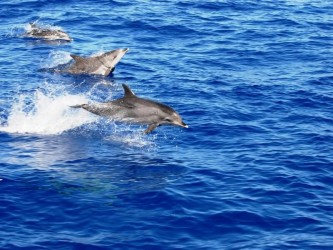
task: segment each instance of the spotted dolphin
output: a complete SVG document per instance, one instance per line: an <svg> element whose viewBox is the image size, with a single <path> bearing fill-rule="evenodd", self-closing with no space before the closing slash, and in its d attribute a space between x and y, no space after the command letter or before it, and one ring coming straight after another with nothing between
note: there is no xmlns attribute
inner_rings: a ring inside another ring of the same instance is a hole
<svg viewBox="0 0 333 250"><path fill-rule="evenodd" d="M34 23L30 23L29 26L30 24L29 30L23 35L26 37L41 39L48 40L61 40L69 42L72 41L72 40L69 35L65 32L59 29L43 28L36 25L38 24Z"/></svg>
<svg viewBox="0 0 333 250"><path fill-rule="evenodd" d="M127 48L123 49L118 49L104 53L100 55L88 57L83 57L73 54L69 55L74 59L74 62L66 69L60 72L65 72L73 74L87 74L107 76L114 71L116 65L126 53L130 49Z"/></svg>
<svg viewBox="0 0 333 250"><path fill-rule="evenodd" d="M128 123L148 125L148 128L143 132L147 134L151 132L159 126L164 125L171 125L183 127L188 129L188 125L185 124L179 114L175 110L168 106L164 104L154 101L138 97L134 93L127 85L123 84L124 93L124 97L108 102L104 103L92 104L83 104L72 106L70 107L75 108L82 108L94 114L101 116L107 117L114 120L121 121Z"/></svg>

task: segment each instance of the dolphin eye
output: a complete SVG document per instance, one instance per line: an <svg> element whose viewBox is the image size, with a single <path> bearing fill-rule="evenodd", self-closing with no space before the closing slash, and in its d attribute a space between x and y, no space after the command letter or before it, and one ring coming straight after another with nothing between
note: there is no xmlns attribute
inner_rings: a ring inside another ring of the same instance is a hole
<svg viewBox="0 0 333 250"><path fill-rule="evenodd" d="M163 119L167 122L170 122L171 124L172 120L168 118L167 118Z"/></svg>

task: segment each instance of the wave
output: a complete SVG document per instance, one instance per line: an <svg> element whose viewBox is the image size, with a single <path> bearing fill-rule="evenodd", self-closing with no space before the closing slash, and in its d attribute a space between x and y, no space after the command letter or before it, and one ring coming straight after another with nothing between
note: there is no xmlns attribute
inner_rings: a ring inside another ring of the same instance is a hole
<svg viewBox="0 0 333 250"><path fill-rule="evenodd" d="M84 124L95 122L98 118L83 110L75 111L68 106L80 103L84 103L88 101L84 95L72 95L67 93L63 93L60 95L55 95L53 91L49 90L45 93L40 89L31 94L21 94L13 104L11 108L7 119L0 127L0 131L11 133L28 134L34 134L49 135L60 134L71 129L81 126Z"/></svg>

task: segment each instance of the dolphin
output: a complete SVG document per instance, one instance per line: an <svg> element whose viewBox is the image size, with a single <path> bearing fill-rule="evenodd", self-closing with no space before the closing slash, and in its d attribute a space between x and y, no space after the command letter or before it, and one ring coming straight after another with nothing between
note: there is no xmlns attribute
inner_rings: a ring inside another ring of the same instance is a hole
<svg viewBox="0 0 333 250"><path fill-rule="evenodd" d="M116 65L121 59L129 49L125 48L126 49L118 49L104 53L101 55L89 57L82 57L77 55L71 54L70 56L74 59L74 63L69 66L69 68L63 71L68 73L75 74L87 74L100 75L107 76L114 71Z"/></svg>
<svg viewBox="0 0 333 250"><path fill-rule="evenodd" d="M164 125L171 125L183 127L188 129L188 125L185 124L179 114L175 110L168 106L164 104L154 101L146 99L141 98L135 95L133 91L126 85L122 84L124 91L124 97L108 102L104 103L92 104L83 104L72 106L70 107L75 108L82 108L94 114L110 118L114 120L130 123L148 125L148 128L143 132L146 134L150 133L159 126Z"/></svg>
<svg viewBox="0 0 333 250"><path fill-rule="evenodd" d="M26 37L36 38L40 39L51 40L61 40L69 42L72 40L67 33L59 29L42 28L38 26L34 23L30 23L30 28L25 34Z"/></svg>

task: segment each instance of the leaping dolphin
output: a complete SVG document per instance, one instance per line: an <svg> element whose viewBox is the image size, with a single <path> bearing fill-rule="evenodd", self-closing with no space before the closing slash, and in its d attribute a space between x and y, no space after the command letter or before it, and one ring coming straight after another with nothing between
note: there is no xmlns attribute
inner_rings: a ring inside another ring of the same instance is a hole
<svg viewBox="0 0 333 250"><path fill-rule="evenodd" d="M126 49L118 49L111 51L105 53L101 55L89 57L83 57L72 54L70 56L74 59L74 63L67 69L63 71L68 73L75 74L90 74L107 76L114 71L116 65L121 59L129 49L125 48Z"/></svg>
<svg viewBox="0 0 333 250"><path fill-rule="evenodd" d="M82 108L94 114L110 118L114 120L121 121L129 123L140 124L148 125L148 128L144 131L145 135L151 132L159 126L164 125L172 125L187 128L189 126L185 124L179 114L175 110L168 106L164 104L150 100L144 99L137 96L132 91L127 85L123 84L124 91L124 95L122 98L114 100L109 102L96 104L83 104L72 106L70 107L75 108Z"/></svg>
<svg viewBox="0 0 333 250"><path fill-rule="evenodd" d="M29 31L26 32L25 35L27 37L42 39L49 40L61 40L70 42L72 40L67 33L59 29L43 28L36 25L36 23L29 23L30 27Z"/></svg>

